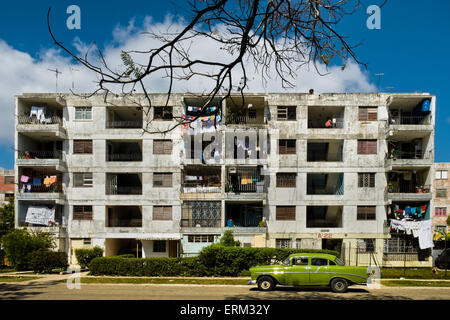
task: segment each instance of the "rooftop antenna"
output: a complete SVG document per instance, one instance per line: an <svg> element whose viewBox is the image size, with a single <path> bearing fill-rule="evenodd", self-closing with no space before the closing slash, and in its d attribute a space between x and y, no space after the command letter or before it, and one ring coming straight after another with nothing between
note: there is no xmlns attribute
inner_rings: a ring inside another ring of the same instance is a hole
<svg viewBox="0 0 450 320"><path fill-rule="evenodd" d="M384 76L384 73L378 73L374 75L378 77L377 89L377 93L379 93L380 85L381 81L381 77Z"/></svg>
<svg viewBox="0 0 450 320"><path fill-rule="evenodd" d="M56 68L55 70L51 69L47 69L50 71L55 73L56 83L55 89L55 93L57 93L58 89L58 74L62 74L62 72L61 72Z"/></svg>
<svg viewBox="0 0 450 320"><path fill-rule="evenodd" d="M77 69L72 68L74 67L70 67L71 76L72 82L72 91L74 91L74 82L73 71L80 71Z"/></svg>

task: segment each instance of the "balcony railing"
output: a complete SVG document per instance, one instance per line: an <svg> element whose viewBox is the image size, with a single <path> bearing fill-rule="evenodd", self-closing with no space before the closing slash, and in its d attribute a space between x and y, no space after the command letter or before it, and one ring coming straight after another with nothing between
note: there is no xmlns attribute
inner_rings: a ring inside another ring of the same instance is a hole
<svg viewBox="0 0 450 320"><path fill-rule="evenodd" d="M126 129L137 128L142 128L143 122L141 121L110 121L106 122L106 128Z"/></svg>
<svg viewBox="0 0 450 320"><path fill-rule="evenodd" d="M138 228L142 227L142 219L121 219L117 220L114 220L114 222L108 224L107 228L117 227L121 227Z"/></svg>
<svg viewBox="0 0 450 320"><path fill-rule="evenodd" d="M227 175L226 192L253 193L261 193L265 192L265 187L263 179L263 176L260 175L258 168L236 168L235 173L230 170L227 171Z"/></svg>
<svg viewBox="0 0 450 320"><path fill-rule="evenodd" d="M391 151L388 155L388 159L394 160L399 159L424 159L425 157L425 152L422 151L408 152L396 150L395 151Z"/></svg>
<svg viewBox="0 0 450 320"><path fill-rule="evenodd" d="M110 186L112 187L108 187L107 190L106 194L109 195L141 195L142 193L142 187L124 186L114 186L116 187Z"/></svg>
<svg viewBox="0 0 450 320"><path fill-rule="evenodd" d="M54 150L49 151L41 150L35 150L31 151L19 151L18 154L18 159L62 159L62 151L57 151L59 150L53 151Z"/></svg>
<svg viewBox="0 0 450 320"><path fill-rule="evenodd" d="M128 153L126 154L107 154L107 161L142 161L142 153Z"/></svg>
<svg viewBox="0 0 450 320"><path fill-rule="evenodd" d="M227 115L226 118L226 124L264 124L264 122L262 119L258 119L256 116L242 115L237 115L231 114L233 115Z"/></svg>
<svg viewBox="0 0 450 320"><path fill-rule="evenodd" d="M337 128L343 128L344 126L344 119L342 118L335 118L331 121L331 125L329 126L326 125L327 121L327 119L323 120L308 120L308 128L322 128L326 129Z"/></svg>
<svg viewBox="0 0 450 320"><path fill-rule="evenodd" d="M55 124L62 124L63 122L61 117L57 116L53 116L44 118L39 120L38 118L34 116L30 116L22 115L23 116L18 116L18 123L21 124L42 124L46 125Z"/></svg>
<svg viewBox="0 0 450 320"><path fill-rule="evenodd" d="M27 184L21 183L20 185L20 189L21 193L63 193L62 183L61 182L57 182L52 184L48 186L43 184L38 185L36 184Z"/></svg>
<svg viewBox="0 0 450 320"><path fill-rule="evenodd" d="M220 183L216 184L202 184L195 182L186 182L182 184L182 192L185 193L221 193L221 185Z"/></svg>
<svg viewBox="0 0 450 320"><path fill-rule="evenodd" d="M429 124L429 121L427 116L394 116L396 117L391 117L388 122L392 125L420 125L420 124L424 125Z"/></svg>
<svg viewBox="0 0 450 320"><path fill-rule="evenodd" d="M322 154L318 152L309 152L307 155L307 161L310 162L339 162L343 161L343 153L330 153Z"/></svg>
<svg viewBox="0 0 450 320"><path fill-rule="evenodd" d="M193 227L212 228L220 228L221 226L221 220L219 219L181 219L180 224L181 227Z"/></svg>
<svg viewBox="0 0 450 320"><path fill-rule="evenodd" d="M402 185L397 185L391 186L393 185L388 185L387 189L388 193L430 193L430 185L422 185L404 184L400 184Z"/></svg>

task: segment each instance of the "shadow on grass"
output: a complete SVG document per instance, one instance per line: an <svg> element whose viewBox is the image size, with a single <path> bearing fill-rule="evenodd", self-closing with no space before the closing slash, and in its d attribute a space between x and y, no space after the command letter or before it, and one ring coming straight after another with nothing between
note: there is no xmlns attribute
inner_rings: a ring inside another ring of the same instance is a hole
<svg viewBox="0 0 450 320"><path fill-rule="evenodd" d="M61 282L57 281L51 281L43 282L31 281L25 284L19 282L4 283L0 283L0 300L14 300L19 299L17 300L29 298L43 293L48 287L59 284Z"/></svg>

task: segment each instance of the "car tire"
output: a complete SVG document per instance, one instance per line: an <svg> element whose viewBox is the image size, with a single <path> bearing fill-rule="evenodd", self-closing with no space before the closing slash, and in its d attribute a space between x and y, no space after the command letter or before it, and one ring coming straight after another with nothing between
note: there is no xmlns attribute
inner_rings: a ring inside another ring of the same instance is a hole
<svg viewBox="0 0 450 320"><path fill-rule="evenodd" d="M346 292L348 287L348 283L347 280L340 278L336 278L332 280L330 284L331 290L336 293L342 293Z"/></svg>
<svg viewBox="0 0 450 320"><path fill-rule="evenodd" d="M267 276L263 276L259 278L257 282L258 288L261 291L271 291L275 288L276 284L273 278Z"/></svg>

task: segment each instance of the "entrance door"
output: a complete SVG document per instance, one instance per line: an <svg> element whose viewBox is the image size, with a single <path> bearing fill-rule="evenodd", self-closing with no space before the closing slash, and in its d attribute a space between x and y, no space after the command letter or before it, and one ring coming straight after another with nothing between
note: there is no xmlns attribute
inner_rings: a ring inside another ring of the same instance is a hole
<svg viewBox="0 0 450 320"><path fill-rule="evenodd" d="M309 270L310 272L309 257L295 257L291 259L291 263L289 267L285 270L286 282L289 285L309 285Z"/></svg>
<svg viewBox="0 0 450 320"><path fill-rule="evenodd" d="M177 257L178 255L178 241L175 241L169 240L169 257Z"/></svg>

